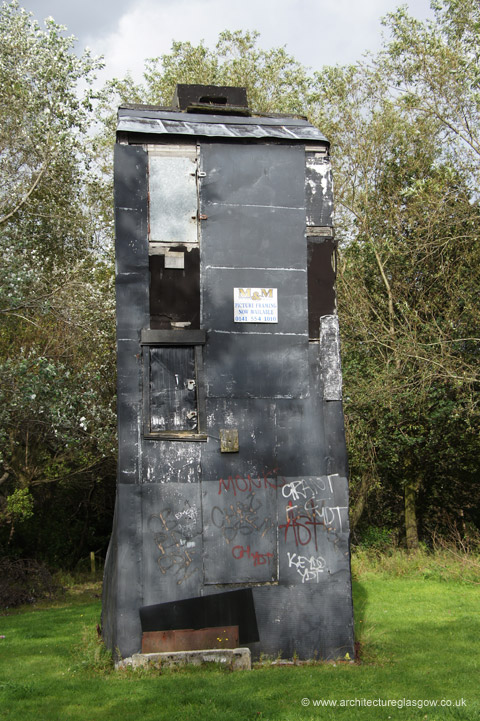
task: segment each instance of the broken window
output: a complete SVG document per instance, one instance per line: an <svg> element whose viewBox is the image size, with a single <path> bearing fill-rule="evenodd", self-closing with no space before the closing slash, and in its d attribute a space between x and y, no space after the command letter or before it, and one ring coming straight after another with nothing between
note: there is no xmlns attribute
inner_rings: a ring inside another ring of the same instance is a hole
<svg viewBox="0 0 480 721"><path fill-rule="evenodd" d="M308 306L309 334L310 340L318 340L320 331L320 318L325 315L335 314L336 308L335 279L336 275L336 255L334 239L330 237L308 236L307 241L308 265Z"/></svg>
<svg viewBox="0 0 480 721"><path fill-rule="evenodd" d="M197 146L179 144L175 145L153 145L148 147L149 159L149 247L150 287L150 327L156 329L185 328L198 329L200 325L200 260L198 231Z"/></svg>

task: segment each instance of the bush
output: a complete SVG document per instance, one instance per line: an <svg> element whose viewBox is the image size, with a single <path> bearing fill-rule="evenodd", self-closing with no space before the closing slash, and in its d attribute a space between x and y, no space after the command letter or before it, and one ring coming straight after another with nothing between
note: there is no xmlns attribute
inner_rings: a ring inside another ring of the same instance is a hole
<svg viewBox="0 0 480 721"><path fill-rule="evenodd" d="M395 546L395 542L394 531L386 528L370 526L361 532L359 540L356 545L363 549L372 549L378 551L384 551Z"/></svg>
<svg viewBox="0 0 480 721"><path fill-rule="evenodd" d="M63 589L53 578L46 566L32 559L14 559L5 557L0 559L0 607L11 607L33 602L44 597L52 597Z"/></svg>

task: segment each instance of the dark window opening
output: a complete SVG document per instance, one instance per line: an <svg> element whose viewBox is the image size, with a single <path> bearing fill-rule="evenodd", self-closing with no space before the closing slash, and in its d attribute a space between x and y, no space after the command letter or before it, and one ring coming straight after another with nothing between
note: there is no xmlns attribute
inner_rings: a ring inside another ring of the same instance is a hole
<svg viewBox="0 0 480 721"><path fill-rule="evenodd" d="M200 326L200 256L198 246L189 250L184 246L175 246L175 256L183 256L178 264L184 267L169 267L169 254L150 255L150 328L155 329L163 329L167 330L176 327L183 327L197 330Z"/></svg>
<svg viewBox="0 0 480 721"><path fill-rule="evenodd" d="M336 307L335 280L336 275L335 268L335 243L333 239L316 239L307 238L308 266L308 300L309 334L310 340L318 340L320 331L320 318L325 315L334 314Z"/></svg>
<svg viewBox="0 0 480 721"><path fill-rule="evenodd" d="M227 103L227 99L226 97L216 96L204 96L200 97L199 102L203 104L222 105L226 105Z"/></svg>

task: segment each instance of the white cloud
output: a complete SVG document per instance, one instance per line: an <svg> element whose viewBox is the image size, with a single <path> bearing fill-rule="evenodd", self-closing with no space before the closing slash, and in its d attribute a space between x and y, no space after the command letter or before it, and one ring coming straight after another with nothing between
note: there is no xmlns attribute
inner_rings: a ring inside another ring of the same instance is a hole
<svg viewBox="0 0 480 721"><path fill-rule="evenodd" d="M222 30L255 29L261 32L261 46L266 47L286 45L289 52L302 63L318 70L325 64L346 63L358 59L365 50L378 48L380 37L380 18L399 4L396 0L253 0L232 3L227 0L141 0L120 17L115 31L103 36L91 36L87 41L96 53L104 54L107 64L105 75L123 77L130 70L136 80L140 79L145 58L158 56L169 51L173 40L190 41L195 44L204 39L208 46L213 46ZM419 17L426 17L430 0L416 0L412 12Z"/></svg>

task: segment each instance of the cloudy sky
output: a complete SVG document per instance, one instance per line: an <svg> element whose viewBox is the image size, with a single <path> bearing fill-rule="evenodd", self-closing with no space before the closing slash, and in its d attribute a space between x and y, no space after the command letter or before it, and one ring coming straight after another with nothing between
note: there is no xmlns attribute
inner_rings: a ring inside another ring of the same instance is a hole
<svg viewBox="0 0 480 721"><path fill-rule="evenodd" d="M79 49L89 46L96 55L103 55L107 65L104 77L122 77L129 70L138 81L146 58L157 56L169 51L173 40L199 42L202 38L208 45L213 46L221 30L255 29L261 33L260 45L265 48L284 45L295 58L312 69L318 69L325 64L348 63L360 58L364 51L376 49L379 44L381 29L380 18L401 4L403 0L241 0L233 3L227 0L67 0L20 0L20 5L32 12L39 22L50 15L59 23L67 26L69 33L77 36ZM430 16L429 0L405 0L412 15L422 19Z"/></svg>

